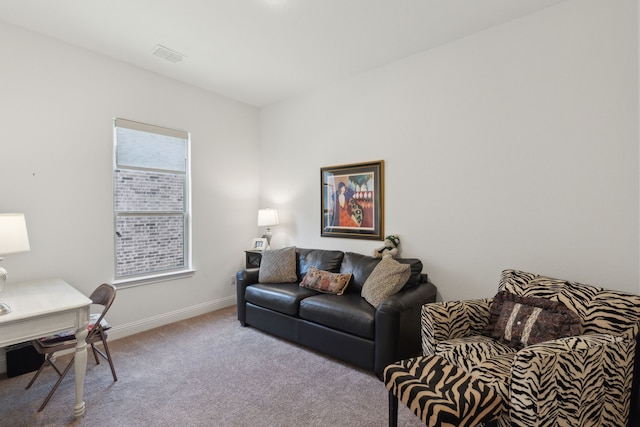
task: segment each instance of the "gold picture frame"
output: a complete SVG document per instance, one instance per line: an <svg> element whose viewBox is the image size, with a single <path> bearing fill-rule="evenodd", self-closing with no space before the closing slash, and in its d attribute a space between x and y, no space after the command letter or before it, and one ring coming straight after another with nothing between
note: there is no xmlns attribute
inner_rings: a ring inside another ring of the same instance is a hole
<svg viewBox="0 0 640 427"><path fill-rule="evenodd" d="M384 232L384 161L378 161L325 167L321 167L321 236L377 240L383 240Z"/></svg>

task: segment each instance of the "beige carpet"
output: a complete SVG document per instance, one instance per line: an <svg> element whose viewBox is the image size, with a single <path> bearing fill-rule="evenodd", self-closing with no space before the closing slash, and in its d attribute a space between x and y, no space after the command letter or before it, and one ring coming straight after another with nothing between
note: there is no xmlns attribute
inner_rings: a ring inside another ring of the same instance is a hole
<svg viewBox="0 0 640 427"><path fill-rule="evenodd" d="M74 389L73 374L69 374L45 409L37 414L37 409L55 381L56 373L48 367L30 390L24 389L32 374L0 380L0 426L213 426L386 426L388 410L387 392L383 384L373 374L248 327L242 328L236 318L235 306L129 337L109 342L119 380L114 383L107 363L97 364L89 357L85 389L86 415L80 420L73 420ZM421 426L419 420L402 404L399 410L399 426Z"/></svg>

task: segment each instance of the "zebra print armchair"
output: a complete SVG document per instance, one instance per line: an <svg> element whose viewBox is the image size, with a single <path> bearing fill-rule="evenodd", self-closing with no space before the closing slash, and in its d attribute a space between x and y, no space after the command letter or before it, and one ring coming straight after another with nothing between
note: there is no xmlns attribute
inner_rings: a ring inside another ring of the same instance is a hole
<svg viewBox="0 0 640 427"><path fill-rule="evenodd" d="M514 270L504 270L501 275L498 297L503 290L520 298L543 299L562 303L577 320L579 330L577 334L545 341L520 342L517 346L486 333L497 315L493 298L425 304L421 318L423 355L387 366L384 373L384 382L390 393L390 426L396 426L398 399L405 404L428 426L480 426L484 425L511 426L603 426L618 427L630 425L631 400L636 354L636 342L640 326L640 296ZM515 328L514 319L521 319L513 314L509 318Z"/></svg>

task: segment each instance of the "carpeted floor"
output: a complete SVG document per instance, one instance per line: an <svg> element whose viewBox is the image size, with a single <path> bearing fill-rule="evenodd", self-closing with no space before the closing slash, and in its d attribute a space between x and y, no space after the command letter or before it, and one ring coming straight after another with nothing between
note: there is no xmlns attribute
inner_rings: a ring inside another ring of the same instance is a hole
<svg viewBox="0 0 640 427"><path fill-rule="evenodd" d="M74 391L73 374L69 374L45 409L38 414L37 409L55 381L56 373L48 367L29 390L24 389L33 373L0 380L0 426L233 426L386 426L388 410L387 392L383 384L373 374L248 327L242 328L237 320L235 306L122 339L109 342L119 380L113 382L107 362L97 365L89 354L85 390L86 414L79 420L73 420ZM400 404L398 426L423 426L407 408Z"/></svg>

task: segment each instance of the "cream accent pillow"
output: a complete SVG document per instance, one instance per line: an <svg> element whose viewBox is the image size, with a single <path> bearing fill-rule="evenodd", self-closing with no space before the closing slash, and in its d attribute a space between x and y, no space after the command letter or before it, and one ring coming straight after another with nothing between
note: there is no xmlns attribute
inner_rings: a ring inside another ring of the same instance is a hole
<svg viewBox="0 0 640 427"><path fill-rule="evenodd" d="M277 250L263 250L258 279L260 283L292 283L297 282L296 265L296 247L289 247Z"/></svg>
<svg viewBox="0 0 640 427"><path fill-rule="evenodd" d="M383 300L399 291L407 282L411 274L411 265L401 263L390 257L386 257L381 260L368 277L362 287L361 296L376 308Z"/></svg>

